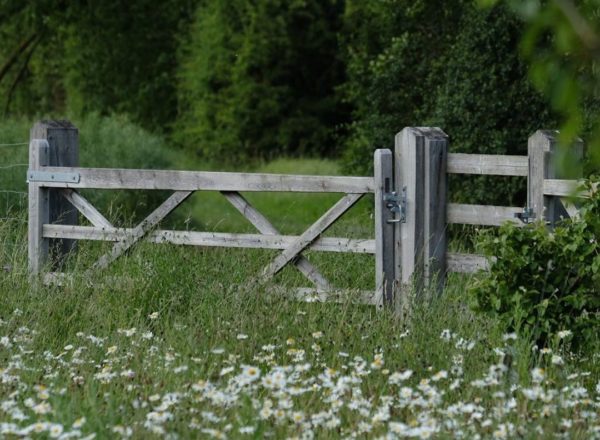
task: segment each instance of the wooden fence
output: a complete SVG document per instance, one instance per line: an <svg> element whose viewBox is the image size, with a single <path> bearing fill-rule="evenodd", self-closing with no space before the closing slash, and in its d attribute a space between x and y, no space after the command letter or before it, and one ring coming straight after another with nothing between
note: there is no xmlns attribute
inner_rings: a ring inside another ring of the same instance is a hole
<svg viewBox="0 0 600 440"><path fill-rule="evenodd" d="M142 239L152 242L202 246L273 249L281 251L259 276L260 280L269 280L288 264L293 264L314 286L298 290L295 295L304 299L323 300L339 298L340 292L302 254L305 250L371 254L375 254L375 287L373 291L361 292L359 302L380 306L387 305L404 311L408 304L408 293L443 288L446 272L470 273L487 267L487 260L480 255L447 253L446 230L449 223L496 226L506 221L523 224L534 219L555 222L559 217L569 215L558 197L572 194L576 181L559 179L554 162L556 143L554 132L538 131L529 139L528 156L509 156L448 153L448 138L440 128L405 128L396 136L394 152L386 149L376 150L374 157L374 175L370 177L319 176L185 171L87 168L78 167L78 131L69 122L36 122L31 132L28 178L29 188L29 270L34 275L42 275L45 282L58 282L66 276L59 272L43 272L48 268L60 268L60 260L75 248L75 240L100 240L114 242L112 248L92 265L88 270L102 270ZM220 192L257 230L258 234L175 231L158 229L159 223L194 192L199 190ZM240 191L342 193L342 198L299 236L282 235L271 222L246 200ZM528 208L448 203L447 174L528 176ZM77 191L86 188L108 189L170 190L174 193L134 228L119 228L112 224ZM324 232L365 195L374 193L374 238L356 239L341 237L321 237ZM89 222L88 227L77 224L80 215ZM577 154L582 154L582 144L576 146ZM57 251L50 262L50 248Z"/></svg>

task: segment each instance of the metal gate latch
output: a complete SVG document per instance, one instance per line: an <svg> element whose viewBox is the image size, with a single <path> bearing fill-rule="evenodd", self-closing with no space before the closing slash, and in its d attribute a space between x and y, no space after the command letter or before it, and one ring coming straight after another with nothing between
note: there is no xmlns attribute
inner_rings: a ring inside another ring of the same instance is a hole
<svg viewBox="0 0 600 440"><path fill-rule="evenodd" d="M523 222L523 223L528 224L532 222L536 217L536 215L533 211L533 209L529 207L525 207L521 213L515 213L513 217L517 218Z"/></svg>
<svg viewBox="0 0 600 440"><path fill-rule="evenodd" d="M395 215L397 213L399 214L399 218L388 219L386 223L406 223L406 185L402 189L402 194L398 195L395 191L391 192L387 192L383 194L383 199L386 203L386 207Z"/></svg>

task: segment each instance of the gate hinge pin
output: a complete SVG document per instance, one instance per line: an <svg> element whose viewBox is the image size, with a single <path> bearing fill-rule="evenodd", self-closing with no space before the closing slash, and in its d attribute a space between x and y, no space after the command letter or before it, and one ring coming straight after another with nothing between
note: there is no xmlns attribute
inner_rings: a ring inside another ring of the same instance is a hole
<svg viewBox="0 0 600 440"><path fill-rule="evenodd" d="M536 215L531 207L524 207L522 212L515 213L513 217L517 218L526 224L532 223L533 219L534 221L536 217Z"/></svg>

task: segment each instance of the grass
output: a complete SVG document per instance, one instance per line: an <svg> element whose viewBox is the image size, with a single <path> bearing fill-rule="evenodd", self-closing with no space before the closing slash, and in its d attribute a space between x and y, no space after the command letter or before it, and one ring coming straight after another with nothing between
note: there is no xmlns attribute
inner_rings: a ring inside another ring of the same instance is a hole
<svg viewBox="0 0 600 440"><path fill-rule="evenodd" d="M115 438L478 438L599 438L600 375L597 352L571 355L568 336L543 351L533 349L525 337L505 335L498 321L472 313L466 305L469 277L450 276L445 294L427 303L416 302L410 320L402 322L393 313L351 303L350 299L339 304L302 303L279 297L250 282L277 252L256 250L202 249L142 243L104 272L84 276L83 271L108 245L83 243L68 265L77 276L61 288L31 284L26 273L26 218L23 209L13 209L0 226L0 437ZM280 195L247 194L253 203L285 232L298 233L332 204L336 196ZM247 224L217 195L200 195L181 208L185 215L172 221L208 230L251 231ZM336 285L363 288L373 286L373 257L340 255L307 254ZM262 172L338 173L335 162L307 160L282 160L255 168ZM372 235L367 199L333 234L361 237ZM284 285L305 285L291 267L276 277Z"/></svg>

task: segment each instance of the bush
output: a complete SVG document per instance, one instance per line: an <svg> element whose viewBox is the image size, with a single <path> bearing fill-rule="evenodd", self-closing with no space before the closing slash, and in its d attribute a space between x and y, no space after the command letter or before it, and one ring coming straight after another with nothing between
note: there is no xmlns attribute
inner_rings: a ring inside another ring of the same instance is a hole
<svg viewBox="0 0 600 440"><path fill-rule="evenodd" d="M600 326L600 245L598 241L600 234L600 193L596 190L591 198L584 203L580 210L580 218L565 220L551 231L540 222L521 228L507 223L496 231L483 234L481 245L487 255L497 257L490 260L490 273L476 282L470 290L476 310L498 316L509 330L527 334L540 345L546 345L552 335L562 330L573 331L573 346L578 349L597 339ZM586 186L590 191L593 187L589 182Z"/></svg>
<svg viewBox="0 0 600 440"><path fill-rule="evenodd" d="M129 168L141 168L162 169L171 167L175 159L175 153L168 148L162 137L152 134L133 123L127 117L115 115L106 118L94 112L83 118L73 120L74 125L79 129L80 147L80 165L86 167ZM27 188L25 176L28 160L28 149L27 144L0 148L0 161L8 168L0 169L0 216L10 211L27 208L26 192ZM164 199L164 195L156 191L116 191L90 190L85 194L103 213L112 210L111 205L118 208L120 218L130 220L133 214L143 215L155 207ZM27 143L29 139L29 129L33 124L33 120L19 119L7 119L0 122L0 143Z"/></svg>

